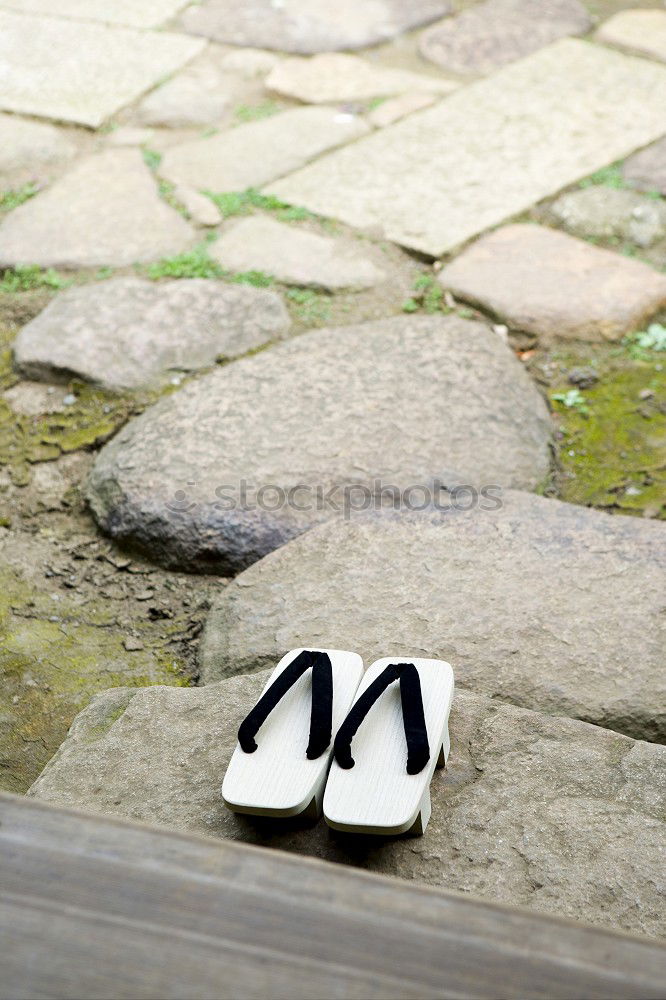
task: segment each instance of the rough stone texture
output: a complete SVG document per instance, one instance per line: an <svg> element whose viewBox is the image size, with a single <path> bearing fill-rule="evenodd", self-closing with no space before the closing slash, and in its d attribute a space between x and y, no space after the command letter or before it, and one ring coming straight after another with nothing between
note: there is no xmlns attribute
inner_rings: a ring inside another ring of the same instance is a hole
<svg viewBox="0 0 666 1000"><path fill-rule="evenodd" d="M411 91L423 91L437 93L448 93L457 87L457 83L436 76L395 69L390 69L353 55L337 53L325 53L309 58L293 57L281 61L270 74L266 81L267 88L283 95L309 103L330 103L359 100Z"/></svg>
<svg viewBox="0 0 666 1000"><path fill-rule="evenodd" d="M632 191L611 188L600 185L571 192L560 197L550 208L551 217L573 234L584 238L593 237L611 238L615 237L632 242L641 247L648 247L666 237L666 202L644 197Z"/></svg>
<svg viewBox="0 0 666 1000"><path fill-rule="evenodd" d="M183 206L189 217L193 222L206 227L213 227L219 225L222 220L222 215L211 199L197 191L184 185L177 185L173 190L173 197Z"/></svg>
<svg viewBox="0 0 666 1000"><path fill-rule="evenodd" d="M655 58L666 61L666 12L652 9L620 11L603 24L596 33L596 40L618 46Z"/></svg>
<svg viewBox="0 0 666 1000"><path fill-rule="evenodd" d="M74 155L75 149L73 143L60 131L52 125L25 120L11 115L0 114L0 183L11 175L28 172L33 174L41 168L66 161Z"/></svg>
<svg viewBox="0 0 666 1000"><path fill-rule="evenodd" d="M241 5L234 0L210 0L199 6L193 6L184 12L181 22L186 30L227 43L306 54L344 49L354 49L376 44L394 37L411 28L428 23L450 12L449 0L411 0L410 4L401 0L338 0L334 5L327 0L284 0L278 4L270 0L246 0Z"/></svg>
<svg viewBox="0 0 666 1000"><path fill-rule="evenodd" d="M170 128L193 127L212 124L217 125L226 118L230 117L229 112L235 104L241 103L248 91L248 83L241 75L221 70L218 59L205 52L202 57L154 90L140 103L135 112L135 120L143 124ZM251 95L257 88L249 84Z"/></svg>
<svg viewBox="0 0 666 1000"><path fill-rule="evenodd" d="M544 403L529 377L497 335L483 325L451 317L405 317L316 331L214 372L158 403L124 428L97 456L88 488L89 501L100 525L110 534L142 547L164 563L211 572L242 568L341 509L345 487L356 483L371 489L379 476L383 483L431 485L436 477L456 474L468 482L535 486L549 470L550 420ZM292 491L290 503L281 503L276 490ZM242 481L246 483L246 503L240 497ZM261 508L248 509L258 498Z"/></svg>
<svg viewBox="0 0 666 1000"><path fill-rule="evenodd" d="M281 650L304 644L355 649L367 663L390 653L440 657L453 663L457 683L489 696L554 715L568 715L638 737L663 741L666 736L666 677L662 666L666 629L666 529L660 524L613 516L524 493L497 490L503 505L495 510L483 496L472 511L367 514L345 522L340 518L304 535L244 572L221 593L208 619L201 654L203 677L207 683L226 675L268 666ZM461 495L459 506L469 505L469 493Z"/></svg>
<svg viewBox="0 0 666 1000"><path fill-rule="evenodd" d="M664 784L666 749L570 720L551 718L465 693L455 699L451 717L452 748L447 771L436 771L431 785L432 817L424 838L362 838L331 834L323 822L309 827L295 821L278 823L236 816L223 806L219 788L235 744L237 727L258 696L267 674L235 678L203 689L153 688L140 690L116 689L97 697L75 721L67 740L29 792L49 802L199 833L277 847L367 869L607 926L656 936L666 932L663 904L664 868L659 856L664 837Z"/></svg>
<svg viewBox="0 0 666 1000"><path fill-rule="evenodd" d="M445 70L463 75L489 73L508 63L523 57L565 36L583 34L590 30L592 22L584 6L577 0L488 0L446 20L430 29L420 37L420 50L424 56Z"/></svg>
<svg viewBox="0 0 666 1000"><path fill-rule="evenodd" d="M173 33L140 31L85 22L0 11L0 107L6 110L69 121L96 127L112 114L138 97L162 78L178 69L202 49L203 44L200 40Z"/></svg>
<svg viewBox="0 0 666 1000"><path fill-rule="evenodd" d="M333 290L344 288L364 288L373 286L385 280L387 276L372 260L361 242L334 239L281 223L268 217L256 216L238 222L209 247L209 254L227 270L238 272L257 270L266 273L287 284L322 288Z"/></svg>
<svg viewBox="0 0 666 1000"><path fill-rule="evenodd" d="M435 256L524 210L536 202L655 139L666 131L666 68L575 40L564 40L457 91L433 107L325 157L268 188L271 194L360 228L379 227L389 239ZM610 99L612 94L622 94L622 101Z"/></svg>
<svg viewBox="0 0 666 1000"><path fill-rule="evenodd" d="M45 310L20 331L14 345L15 360L20 369L31 376L51 381L55 378L76 376L112 388L131 388L149 383L173 371L189 371L212 365L218 357L233 358L285 335L290 325L289 315L279 296L268 291L200 279L155 283L134 278L121 278L71 289L54 298Z"/></svg>
<svg viewBox="0 0 666 1000"><path fill-rule="evenodd" d="M54 10L53 0L2 0L2 7L28 14L55 14L59 17L69 17L82 20L89 20L138 28L146 28L157 27L171 18L187 4L188 0L142 0L138 3L134 0L114 0L111 4L106 0L58 0Z"/></svg>
<svg viewBox="0 0 666 1000"><path fill-rule="evenodd" d="M433 94L418 92L410 92L385 101L379 106L371 111L367 117L369 122L374 126L379 128L388 126L408 115L432 105L437 99Z"/></svg>
<svg viewBox="0 0 666 1000"><path fill-rule="evenodd" d="M194 240L194 230L180 215L160 198L152 174L145 165L140 152L134 149L113 149L90 157L78 164L48 189L12 211L0 225L0 266L27 264L73 268L108 266L125 266L181 252Z"/></svg>
<svg viewBox="0 0 666 1000"><path fill-rule="evenodd" d="M623 166L623 176L626 182L632 186L645 191L657 191L666 196L666 137L628 158Z"/></svg>
<svg viewBox="0 0 666 1000"><path fill-rule="evenodd" d="M666 304L666 277L642 263L594 246L560 232L531 224L506 226L478 240L440 272L439 280L444 287L461 298L477 303L516 329L535 333L544 339L617 340L629 331L639 328L644 321Z"/></svg>
<svg viewBox="0 0 666 1000"><path fill-rule="evenodd" d="M266 76L280 61L281 56L260 49L252 48L244 48L240 49L233 49L220 57L219 62L220 68L226 71L237 73L247 79L260 79Z"/></svg>
<svg viewBox="0 0 666 1000"><path fill-rule="evenodd" d="M217 193L244 190L249 187L257 187L298 168L322 153L367 133L370 127L359 118L340 114L331 108L303 107L288 110L263 120L238 126L211 137L190 141L169 149L162 160L159 173L169 180L201 189L209 189Z"/></svg>

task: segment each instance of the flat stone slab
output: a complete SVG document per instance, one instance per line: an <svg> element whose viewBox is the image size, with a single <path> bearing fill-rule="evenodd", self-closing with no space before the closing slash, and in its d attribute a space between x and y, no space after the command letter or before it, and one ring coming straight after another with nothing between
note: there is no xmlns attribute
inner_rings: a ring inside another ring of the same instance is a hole
<svg viewBox="0 0 666 1000"><path fill-rule="evenodd" d="M185 30L227 43L304 54L366 47L386 41L408 30L441 18L451 10L448 0L411 0L410 4L401 0L339 0L334 5L326 0L284 0L278 4L270 0L246 0L241 4L231 0L209 0L204 4L189 7L182 16L181 23Z"/></svg>
<svg viewBox="0 0 666 1000"><path fill-rule="evenodd" d="M75 154L74 144L59 130L50 124L30 121L11 115L0 114L0 180L19 173L34 173L44 167L64 162Z"/></svg>
<svg viewBox="0 0 666 1000"><path fill-rule="evenodd" d="M236 742L237 727L259 696L268 674L264 672L197 689L167 687L121 688L100 694L76 719L64 744L28 793L48 802L198 833L270 846L432 885L474 893L497 901L655 937L666 932L662 894L666 888L660 855L664 838L664 781L666 749L571 720L552 718L467 693L458 694L451 713L451 753L446 771L436 771L431 785L432 817L424 837L366 838L331 834L326 825L260 821L230 813L221 802L220 785Z"/></svg>
<svg viewBox="0 0 666 1000"><path fill-rule="evenodd" d="M666 68L568 38L457 91L438 104L317 161L267 188L276 196L360 228L381 227L389 239L436 257L613 161L666 133ZM611 93L622 93L622 101L608 100Z"/></svg>
<svg viewBox="0 0 666 1000"><path fill-rule="evenodd" d="M323 53L311 58L294 57L282 60L272 71L266 79L267 88L279 94L308 103L331 103L347 101L354 101L415 91L438 93L449 93L458 86L456 82L439 77L404 70L387 68L356 56L342 53Z"/></svg>
<svg viewBox="0 0 666 1000"><path fill-rule="evenodd" d="M646 739L663 741L666 736L666 678L663 667L666 546L664 525L627 517L614 516L525 493L497 490L501 507L480 496L472 509L469 492L461 494L454 511L383 513L333 521L305 534L244 572L221 592L210 613L200 655L204 682L273 664L280 650L301 644L355 649L367 664L386 654L426 655L451 661L458 685L490 697L554 715L567 715Z"/></svg>
<svg viewBox="0 0 666 1000"><path fill-rule="evenodd" d="M14 344L15 360L20 369L31 377L52 381L75 376L114 389L132 388L153 382L173 371L190 371L213 365L218 358L233 358L285 335L290 325L289 315L279 296L269 291L200 279L155 283L129 277L74 288L55 297L43 312L21 330Z"/></svg>
<svg viewBox="0 0 666 1000"><path fill-rule="evenodd" d="M596 34L596 40L618 46L654 58L666 61L666 11L652 9L620 11L601 25Z"/></svg>
<svg viewBox="0 0 666 1000"><path fill-rule="evenodd" d="M179 253L194 241L194 230L186 220L159 197L153 176L144 163L140 152L134 149L111 149L83 160L49 188L11 212L0 224L0 266L31 264L75 269L105 266L125 266Z"/></svg>
<svg viewBox="0 0 666 1000"><path fill-rule="evenodd" d="M577 0L486 0L486 1L445 20L422 34L419 45L422 55L447 71L463 75L484 75L525 56L563 37L586 33L593 25L586 8Z"/></svg>
<svg viewBox="0 0 666 1000"><path fill-rule="evenodd" d="M546 341L559 338L598 341L619 339L628 332L640 328L644 321L666 304L666 277L643 263L594 246L560 232L532 224L520 224L501 228L475 242L440 272L439 281L444 287L465 300L477 303L516 329L534 333Z"/></svg>
<svg viewBox="0 0 666 1000"><path fill-rule="evenodd" d="M174 33L138 31L63 18L23 15L0 10L0 109L98 127L112 114L133 101L162 78L177 70L203 48L201 40Z"/></svg>
<svg viewBox="0 0 666 1000"><path fill-rule="evenodd" d="M170 148L165 154L159 169L161 175L174 183L183 183L199 189L207 189L217 193L242 191L249 187L257 187L301 167L316 156L368 133L370 128L361 118L341 113L329 107L301 107L288 110L265 119L228 129L212 137L194 140Z"/></svg>
<svg viewBox="0 0 666 1000"><path fill-rule="evenodd" d="M88 498L100 526L114 537L137 544L159 561L207 572L239 570L324 519L345 514L346 491L355 483L369 503L379 481L404 489L417 483L431 490L435 478L454 473L479 487L489 482L534 487L549 471L551 422L542 396L513 354L490 328L455 317L405 316L354 326L315 331L209 374L159 402L127 425L97 456L88 487Z"/></svg>
<svg viewBox="0 0 666 1000"><path fill-rule="evenodd" d="M391 124L410 114L430 106L435 103L437 99L434 94L416 91L402 94L397 97L386 100L368 114L367 119L373 126L381 128Z"/></svg>
<svg viewBox="0 0 666 1000"><path fill-rule="evenodd" d="M659 199L648 198L634 191L610 188L602 185L597 185L566 193L550 206L549 215L572 234L585 238L598 237L609 239L615 237L629 241L641 247L648 247L666 237L666 203Z"/></svg>
<svg viewBox="0 0 666 1000"><path fill-rule="evenodd" d="M134 0L114 0L111 4L106 0L57 0L57 16L115 24L138 28L147 28L156 27L170 19L187 4L188 0L142 0L138 3ZM1 7L28 14L54 14L54 5L52 0L2 0Z"/></svg>
<svg viewBox="0 0 666 1000"><path fill-rule="evenodd" d="M633 187L646 191L656 191L666 196L666 137L630 157L623 164L622 173L625 181Z"/></svg>
<svg viewBox="0 0 666 1000"><path fill-rule="evenodd" d="M238 222L209 247L209 254L226 269L234 272L261 271L287 284L335 290L345 288L368 288L385 281L387 276L373 261L360 242L335 239L282 223L268 217L255 216Z"/></svg>
<svg viewBox="0 0 666 1000"><path fill-rule="evenodd" d="M212 124L216 126L229 117L233 104L241 103L249 85L242 76L219 69L219 59L206 54L162 84L145 97L138 106L134 114L135 120L142 124L170 128L193 127Z"/></svg>

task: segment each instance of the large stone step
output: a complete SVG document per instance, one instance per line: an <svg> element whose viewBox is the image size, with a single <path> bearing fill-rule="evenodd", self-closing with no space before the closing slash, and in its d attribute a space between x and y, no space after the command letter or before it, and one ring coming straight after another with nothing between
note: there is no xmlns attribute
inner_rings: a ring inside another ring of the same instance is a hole
<svg viewBox="0 0 666 1000"><path fill-rule="evenodd" d="M666 673L666 529L660 524L609 515L527 494L505 490L496 509L481 497L472 511L363 516L347 522L340 518L303 536L243 573L221 593L209 616L201 656L204 681L269 665L287 648L310 645L357 650L368 663L384 655L433 656L451 661L459 685L504 701L557 715L568 715L645 739L666 741ZM469 496L460 495L458 505L469 503Z"/></svg>
<svg viewBox="0 0 666 1000"><path fill-rule="evenodd" d="M436 771L431 787L432 815L425 837L385 839L332 836L323 823L307 828L292 822L257 821L230 813L221 802L220 784L235 744L238 725L260 694L267 673L233 678L201 689L168 688L118 689L99 695L76 720L65 743L32 788L31 794L53 803L289 850L438 886L606 926L656 936L666 932L663 907L664 871L659 855L664 836L664 784L666 749L575 721L537 714L467 693L457 696L451 718L452 747L447 772Z"/></svg>

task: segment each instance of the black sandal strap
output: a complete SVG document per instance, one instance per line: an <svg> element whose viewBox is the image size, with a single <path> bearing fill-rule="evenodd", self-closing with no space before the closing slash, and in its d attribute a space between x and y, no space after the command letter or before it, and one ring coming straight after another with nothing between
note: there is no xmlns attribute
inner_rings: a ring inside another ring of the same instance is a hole
<svg viewBox="0 0 666 1000"><path fill-rule="evenodd" d="M328 654L316 651L303 650L282 672L264 693L240 725L238 737L241 748L246 753L253 753L257 748L255 737L270 713L286 693L307 670L312 668L312 701L309 740L306 754L308 759L313 760L321 756L330 745L332 733L333 683L332 666Z"/></svg>
<svg viewBox="0 0 666 1000"><path fill-rule="evenodd" d="M423 770L430 758L430 751L425 720L420 679L417 668L411 663L396 663L388 666L368 687L355 702L335 737L334 748L335 759L341 768L352 769L355 763L351 753L351 743L362 722L375 702L391 683L400 680L401 702L408 753L407 773L416 774Z"/></svg>

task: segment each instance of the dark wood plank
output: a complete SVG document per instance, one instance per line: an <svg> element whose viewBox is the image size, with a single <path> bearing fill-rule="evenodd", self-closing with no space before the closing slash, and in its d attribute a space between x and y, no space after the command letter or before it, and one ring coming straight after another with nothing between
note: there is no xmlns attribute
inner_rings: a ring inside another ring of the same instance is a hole
<svg viewBox="0 0 666 1000"><path fill-rule="evenodd" d="M0 794L0 996L12 1000L47 997L88 998L339 998L519 997L542 998L662 998L666 979L666 949L657 943L620 935L321 862L235 843L211 841L55 808L33 800Z"/></svg>

